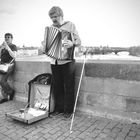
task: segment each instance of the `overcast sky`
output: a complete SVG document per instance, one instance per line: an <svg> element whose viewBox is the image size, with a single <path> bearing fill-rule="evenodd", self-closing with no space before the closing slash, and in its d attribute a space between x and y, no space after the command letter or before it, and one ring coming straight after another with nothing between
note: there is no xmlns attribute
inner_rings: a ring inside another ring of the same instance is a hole
<svg viewBox="0 0 140 140"><path fill-rule="evenodd" d="M44 32L45 27L51 24L51 20L49 19L48 14L49 9L53 6L59 6L63 9L64 13L64 20L68 20L73 22L76 26L82 41L82 45L91 46L108 45L111 47L115 46L116 47L129 47L135 45L140 45L140 0L0 0L0 42L3 43L3 37L6 32L11 32L14 36L13 44L14 43L21 46L23 45L30 46L41 46L41 41L43 40Z"/></svg>

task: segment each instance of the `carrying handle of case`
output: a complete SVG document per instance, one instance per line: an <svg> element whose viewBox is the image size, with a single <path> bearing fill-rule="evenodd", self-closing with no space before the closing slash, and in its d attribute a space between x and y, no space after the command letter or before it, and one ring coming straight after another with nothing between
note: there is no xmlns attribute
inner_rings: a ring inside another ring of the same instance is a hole
<svg viewBox="0 0 140 140"><path fill-rule="evenodd" d="M20 113L24 113L27 108L29 107L29 103L27 103L27 104L24 108L19 110Z"/></svg>

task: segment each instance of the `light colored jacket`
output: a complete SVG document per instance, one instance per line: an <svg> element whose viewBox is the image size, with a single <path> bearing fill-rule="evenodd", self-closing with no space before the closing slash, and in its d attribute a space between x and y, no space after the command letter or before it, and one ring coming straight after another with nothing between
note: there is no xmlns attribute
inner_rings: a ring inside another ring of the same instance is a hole
<svg viewBox="0 0 140 140"><path fill-rule="evenodd" d="M72 41L75 47L79 47L81 45L81 41L75 26L72 22L68 21L69 22L65 22L59 29L61 30L70 32L72 36ZM46 42L47 34L47 26L45 29L44 36L44 40L42 41L43 51L44 53L45 51ZM58 65L66 64L67 63L71 61L72 60L66 60L60 61L62 60L57 60ZM51 64L55 64L55 59L51 58Z"/></svg>

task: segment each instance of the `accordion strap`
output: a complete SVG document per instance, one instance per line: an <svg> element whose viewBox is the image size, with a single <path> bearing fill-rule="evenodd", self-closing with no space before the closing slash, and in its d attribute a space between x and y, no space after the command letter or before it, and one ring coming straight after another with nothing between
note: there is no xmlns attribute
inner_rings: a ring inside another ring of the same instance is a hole
<svg viewBox="0 0 140 140"><path fill-rule="evenodd" d="M73 43L74 43L74 37L72 32L71 34L71 38Z"/></svg>
<svg viewBox="0 0 140 140"><path fill-rule="evenodd" d="M9 64L12 64L15 60L16 59L12 59Z"/></svg>

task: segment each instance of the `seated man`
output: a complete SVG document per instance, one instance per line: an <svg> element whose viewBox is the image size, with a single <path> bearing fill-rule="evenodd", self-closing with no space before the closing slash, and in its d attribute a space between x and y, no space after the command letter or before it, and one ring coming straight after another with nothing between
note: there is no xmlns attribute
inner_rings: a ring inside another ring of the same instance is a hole
<svg viewBox="0 0 140 140"><path fill-rule="evenodd" d="M5 37L5 41L1 44L3 45L0 45L0 54L1 62L0 62L1 64L8 63L13 63L12 68L11 66L9 70L8 68L8 72L5 74L0 74L1 79L0 81L1 89L2 87L1 93L3 97L0 101L0 104L8 101L9 100L13 100L14 95L15 93L14 89L12 89L9 85L7 81L9 76L13 73L15 64L15 60L17 48L16 45L12 44L13 36L11 33L6 33L4 37Z"/></svg>

